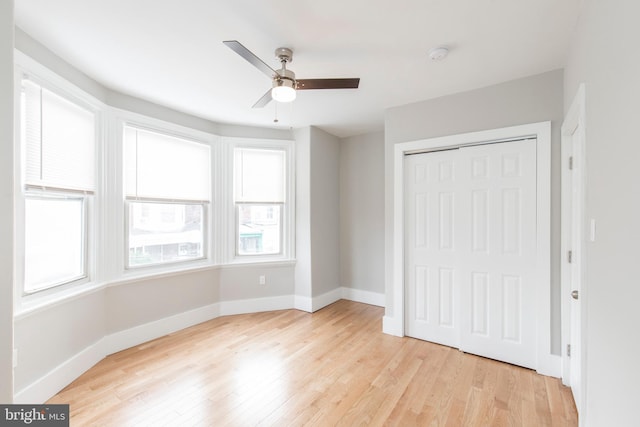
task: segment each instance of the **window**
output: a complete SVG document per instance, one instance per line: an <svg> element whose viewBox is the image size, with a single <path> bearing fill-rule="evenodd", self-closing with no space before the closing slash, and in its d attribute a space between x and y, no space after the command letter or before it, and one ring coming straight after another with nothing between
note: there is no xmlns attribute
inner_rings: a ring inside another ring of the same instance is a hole
<svg viewBox="0 0 640 427"><path fill-rule="evenodd" d="M206 258L206 240L207 208L210 197L210 147L206 144L131 126L125 126L124 137L125 162L124 173L127 219L127 244L126 266L130 268Z"/></svg>
<svg viewBox="0 0 640 427"><path fill-rule="evenodd" d="M236 216L236 255L242 256L249 255L274 255L283 253L283 225L286 197L286 151L282 149L271 149L236 147L234 151L234 200Z"/></svg>
<svg viewBox="0 0 640 427"><path fill-rule="evenodd" d="M88 212L95 185L95 114L86 108L41 86L25 77L21 82L21 141L24 160L24 250L23 291L28 294L88 277Z"/></svg>

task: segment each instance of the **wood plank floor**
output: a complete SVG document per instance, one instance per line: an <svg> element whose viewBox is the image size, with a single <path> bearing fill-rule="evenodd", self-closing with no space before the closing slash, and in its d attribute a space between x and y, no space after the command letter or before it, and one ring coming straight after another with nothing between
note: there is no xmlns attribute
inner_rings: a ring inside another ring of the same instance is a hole
<svg viewBox="0 0 640 427"><path fill-rule="evenodd" d="M556 379L539 375L530 370L463 353L454 349L414 339L389 336L381 332L382 308L343 300L312 314L294 310L221 317L109 356L95 366L51 399L48 403L70 403L72 426L356 426L364 425L430 426L577 426L577 415L570 391Z"/></svg>

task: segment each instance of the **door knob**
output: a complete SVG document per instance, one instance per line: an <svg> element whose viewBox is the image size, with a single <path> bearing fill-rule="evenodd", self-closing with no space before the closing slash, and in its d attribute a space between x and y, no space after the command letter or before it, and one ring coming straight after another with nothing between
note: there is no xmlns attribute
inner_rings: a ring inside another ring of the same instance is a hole
<svg viewBox="0 0 640 427"><path fill-rule="evenodd" d="M571 293L572 298L576 300L578 300L579 296L579 294L578 290L573 290Z"/></svg>

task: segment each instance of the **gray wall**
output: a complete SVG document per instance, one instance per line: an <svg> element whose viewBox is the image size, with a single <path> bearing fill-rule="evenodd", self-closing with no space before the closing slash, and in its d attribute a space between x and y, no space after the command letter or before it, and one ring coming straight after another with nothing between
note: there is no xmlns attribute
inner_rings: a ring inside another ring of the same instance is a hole
<svg viewBox="0 0 640 427"><path fill-rule="evenodd" d="M35 314L17 317L15 323L15 345L19 352L19 363L14 372L15 378L15 389L17 393L33 382L103 338L105 334L105 313L104 292L100 290L59 304L55 304Z"/></svg>
<svg viewBox="0 0 640 427"><path fill-rule="evenodd" d="M312 292L311 234L311 177L310 173L311 163L311 128L307 127L295 130L296 178L296 222L295 226L296 232L296 243L295 292L295 296L305 298L311 298Z"/></svg>
<svg viewBox="0 0 640 427"><path fill-rule="evenodd" d="M378 132L342 139L340 147L340 284L345 287L383 294L384 288L384 132Z"/></svg>
<svg viewBox="0 0 640 427"><path fill-rule="evenodd" d="M340 147L338 138L312 126L311 131L311 150L310 154L311 162L310 176L311 192L311 239L312 269L312 296L317 296L333 290L339 287L339 174L339 159Z"/></svg>
<svg viewBox="0 0 640 427"><path fill-rule="evenodd" d="M311 304L309 299L327 293L339 287L339 169L340 142L338 138L314 127L308 127L295 130L296 149L296 247L295 296ZM298 304L300 308L305 306Z"/></svg>
<svg viewBox="0 0 640 427"><path fill-rule="evenodd" d="M387 315L394 316L389 311L393 303L392 286L393 272L392 268L393 206L393 146L397 143L544 121L552 121L551 152L551 300L551 349L554 354L560 354L560 271L559 258L560 236L559 230L560 218L560 170L559 166L560 150L560 129L563 119L563 70L558 70L484 88L390 109L385 113L385 277L387 300Z"/></svg>
<svg viewBox="0 0 640 427"><path fill-rule="evenodd" d="M596 242L587 242L586 255L586 280L581 291L586 308L586 337L583 343L586 347L586 411L582 414L588 426L625 426L638 425L638 403L640 399L640 371L638 367L640 311L638 307L640 296L638 273L640 230L640 176L638 165L640 158L640 139L638 135L640 84L639 25L640 3L632 0L615 0L605 1L585 0L568 59L565 74L565 110L571 104L580 83L584 82L586 90L586 159L587 165L586 218L597 220Z"/></svg>
<svg viewBox="0 0 640 427"><path fill-rule="evenodd" d="M210 269L202 271L187 272L166 277L157 277L109 287L104 290L104 310L106 314L104 335L112 334L164 318L218 302L219 270L215 269Z"/></svg>
<svg viewBox="0 0 640 427"><path fill-rule="evenodd" d="M12 360L13 338L13 206L13 96L14 91L13 70L13 53L14 35L13 12L13 0L0 1L0 403L11 403L13 399L13 383Z"/></svg>

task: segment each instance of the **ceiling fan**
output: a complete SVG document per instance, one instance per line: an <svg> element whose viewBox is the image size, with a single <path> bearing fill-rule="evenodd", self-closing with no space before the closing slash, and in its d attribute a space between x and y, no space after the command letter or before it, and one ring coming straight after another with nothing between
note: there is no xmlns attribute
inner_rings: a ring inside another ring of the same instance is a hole
<svg viewBox="0 0 640 427"><path fill-rule="evenodd" d="M289 48L283 47L275 49L275 55L279 60L282 67L278 70L273 69L239 42L235 40L231 40L222 42L243 58L272 79L272 88L263 95L253 106L253 108L261 108L267 105L272 99L281 102L290 102L295 99L297 90L334 89L356 89L359 85L359 78L338 78L316 79L296 79L295 73L287 68L287 64L292 62L293 51Z"/></svg>

